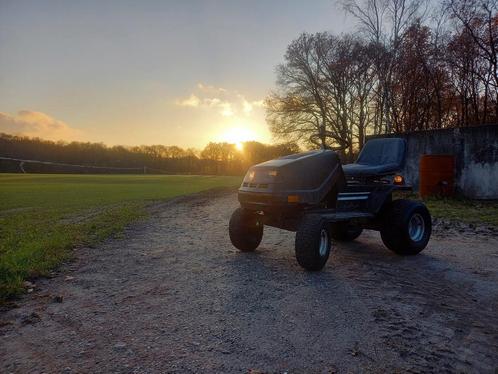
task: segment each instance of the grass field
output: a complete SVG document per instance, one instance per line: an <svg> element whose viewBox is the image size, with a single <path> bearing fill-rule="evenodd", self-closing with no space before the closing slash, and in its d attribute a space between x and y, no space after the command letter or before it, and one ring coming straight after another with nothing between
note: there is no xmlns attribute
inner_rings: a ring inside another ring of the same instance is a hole
<svg viewBox="0 0 498 374"><path fill-rule="evenodd" d="M236 187L240 182L241 177L197 176L104 175L40 175L0 174L0 301L23 291L23 280L47 274L53 268L69 257L73 247L80 245L91 245L121 231L126 224L146 214L145 206L152 201L169 199L175 196L188 194L218 187Z"/></svg>

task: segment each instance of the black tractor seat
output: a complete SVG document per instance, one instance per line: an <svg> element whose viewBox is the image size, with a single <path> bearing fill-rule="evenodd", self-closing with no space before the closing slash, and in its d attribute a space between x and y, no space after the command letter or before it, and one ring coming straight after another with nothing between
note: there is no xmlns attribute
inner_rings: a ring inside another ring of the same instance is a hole
<svg viewBox="0 0 498 374"><path fill-rule="evenodd" d="M360 153L356 162L351 164L344 165L343 168L346 177L371 177L388 175L393 174L403 168L405 160L406 146L406 141L401 138L380 138L367 141Z"/></svg>

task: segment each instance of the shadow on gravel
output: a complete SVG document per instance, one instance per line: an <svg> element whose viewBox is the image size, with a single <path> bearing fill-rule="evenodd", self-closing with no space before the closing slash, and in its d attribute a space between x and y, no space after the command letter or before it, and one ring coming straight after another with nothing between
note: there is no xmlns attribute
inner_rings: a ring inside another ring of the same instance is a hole
<svg viewBox="0 0 498 374"><path fill-rule="evenodd" d="M338 314L351 309L364 309L373 330L378 330L384 344L408 364L404 367L425 370L437 367L451 371L468 370L477 362L482 369L492 367L494 358L489 349L493 345L492 336L497 336L498 319L492 307L479 307L479 303L491 301L492 295L483 293L483 299L479 300L473 275L458 269L447 260L431 255L431 248L416 256L399 257L375 242L373 234L352 243L336 243L328 263L322 272L308 273L297 265L289 240L279 246L264 245L255 253L236 253L226 264L227 282L230 286L225 306L227 312L239 314L240 318L234 318L232 323L243 324L244 316L250 315L263 322L262 329L272 331L275 324L285 330L284 323L278 320L291 320L316 332L329 333L334 330L330 321L338 318ZM472 356L461 342L469 339L472 341ZM347 326L348 320L362 326L349 316L342 322ZM325 323L312 319L317 317L324 318ZM337 326L337 333L341 334L343 326ZM264 331L255 333L264 337Z"/></svg>

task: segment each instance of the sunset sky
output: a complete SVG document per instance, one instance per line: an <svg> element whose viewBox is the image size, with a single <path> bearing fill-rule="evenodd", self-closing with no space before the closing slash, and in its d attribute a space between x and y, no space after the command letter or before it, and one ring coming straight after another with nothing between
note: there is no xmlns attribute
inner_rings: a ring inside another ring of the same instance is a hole
<svg viewBox="0 0 498 374"><path fill-rule="evenodd" d="M264 1L117 1L48 1L0 0L0 132L18 133L50 139L96 141L114 145L158 144L201 147L210 141L227 141L256 140L270 143L271 137L264 120L263 100L275 83L275 66L282 61L286 46L302 32L331 31L338 33L351 30L352 24L333 0L293 1L284 0Z"/></svg>

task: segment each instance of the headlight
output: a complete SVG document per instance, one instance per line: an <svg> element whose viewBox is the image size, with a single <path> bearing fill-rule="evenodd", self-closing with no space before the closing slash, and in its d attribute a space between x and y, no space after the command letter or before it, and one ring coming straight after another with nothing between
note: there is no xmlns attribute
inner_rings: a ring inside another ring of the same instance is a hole
<svg viewBox="0 0 498 374"><path fill-rule="evenodd" d="M393 180L394 182L394 184L398 185L402 185L404 184L404 180L403 176L399 175L395 175Z"/></svg>
<svg viewBox="0 0 498 374"><path fill-rule="evenodd" d="M287 199L289 203L298 203L299 201L299 196L297 195L288 195L288 198Z"/></svg>

